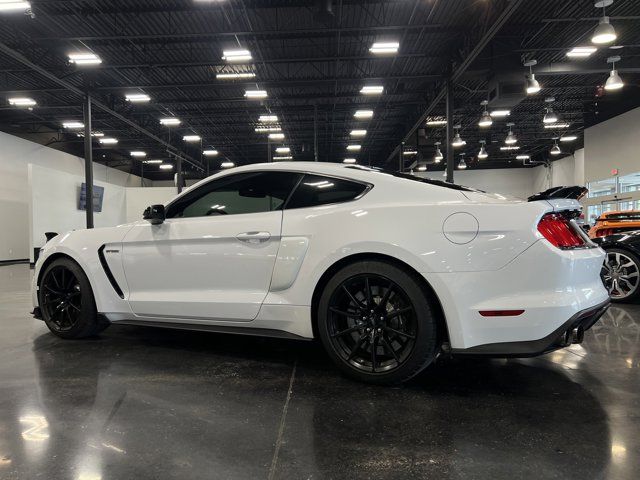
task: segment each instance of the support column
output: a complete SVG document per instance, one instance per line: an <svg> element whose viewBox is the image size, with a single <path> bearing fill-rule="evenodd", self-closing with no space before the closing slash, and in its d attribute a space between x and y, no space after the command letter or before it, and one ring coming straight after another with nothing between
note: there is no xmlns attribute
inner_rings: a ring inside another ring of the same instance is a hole
<svg viewBox="0 0 640 480"><path fill-rule="evenodd" d="M403 155L405 142L402 142L399 150L398 159L399 164L398 166L399 170L397 170L401 173L403 172L404 168L403 159Z"/></svg>
<svg viewBox="0 0 640 480"><path fill-rule="evenodd" d="M453 129L454 122L453 113L454 108L453 101L453 85L450 79L448 79L446 85L446 118L447 122L446 129L446 181L454 184L454 153L452 143L454 134Z"/></svg>
<svg viewBox="0 0 640 480"><path fill-rule="evenodd" d="M90 94L87 92L84 98L83 107L84 137L85 161L85 174L86 196L86 228L89 229L94 228L93 193L93 172L92 149L92 138L91 134L92 130L91 119L91 101Z"/></svg>
<svg viewBox="0 0 640 480"><path fill-rule="evenodd" d="M183 186L183 181L182 162L182 158L179 156L177 156L176 161L176 168L177 172L176 176L177 186L177 190L178 194L180 194L182 190Z"/></svg>
<svg viewBox="0 0 640 480"><path fill-rule="evenodd" d="M314 161L317 162L319 161L318 156L318 135L317 114L317 104L314 104Z"/></svg>

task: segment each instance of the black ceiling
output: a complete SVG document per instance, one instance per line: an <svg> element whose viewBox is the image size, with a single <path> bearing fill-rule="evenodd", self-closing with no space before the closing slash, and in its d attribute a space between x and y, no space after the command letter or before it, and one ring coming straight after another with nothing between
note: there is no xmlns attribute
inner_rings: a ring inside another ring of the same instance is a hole
<svg viewBox="0 0 640 480"><path fill-rule="evenodd" d="M467 144L464 150L472 168L522 166L513 153L498 150L507 132L506 119L496 120L490 129L481 131L477 125L482 109L480 105L496 82L523 84L525 71L521 61L535 57L539 64L533 68L544 89L537 95L516 100L510 118L523 151L537 160L546 160L556 132L543 128L544 97L555 96L554 108L580 139L562 147L568 152L582 145L582 128L640 104L640 1L616 0L607 12L618 33L618 51L603 47L587 60L569 60L564 54L573 46L586 45L601 13L590 0L342 0L328 1L244 0L32 0L33 15L0 13L0 106L0 129L82 155L82 139L60 128L62 120L82 119L82 96L58 83L51 75L78 89L89 89L96 100L128 120L127 124L104 109L93 108L94 128L120 140L115 148L101 148L96 142L95 159L137 173L140 163L129 158L130 150L146 150L149 158L168 158L167 146L133 128L131 121L173 146L172 150L193 159L186 169L198 176L194 165L201 164L200 145L184 144L182 135L192 132L203 136L203 144L221 151L209 166L216 170L224 157L238 164L266 161L269 147L265 135L254 132L259 114L277 114L295 160L314 160L314 122L317 124L318 160L338 162L347 156L349 133L354 127L368 130L357 158L361 163L398 168L398 147L404 139L406 146L417 147L419 155L404 158L406 168L416 160L431 162L434 141L443 141L444 128L424 127L423 117L445 115L444 102L439 96L448 73L464 67L454 86L455 119ZM613 95L599 89L608 76L607 56L614 54L623 56L618 68L627 86ZM89 49L104 59L101 66L80 68L67 63L68 52ZM240 46L251 50L253 63L230 66L221 59L223 50ZM385 39L401 43L398 55L379 58L369 52L370 45ZM32 111L9 107L5 99L18 94L35 98L39 105ZM134 105L124 101L124 93L141 90L152 97L151 103ZM255 80L216 80L216 72L255 72ZM160 116L179 116L183 125L170 131L157 123ZM245 89L266 89L270 97L262 102L244 99ZM384 94L368 97L358 92L366 84L384 85ZM352 117L355 109L373 109L373 119L358 122ZM487 140L490 158L482 161L475 160L480 140ZM26 64L24 59L49 72L47 77Z"/></svg>

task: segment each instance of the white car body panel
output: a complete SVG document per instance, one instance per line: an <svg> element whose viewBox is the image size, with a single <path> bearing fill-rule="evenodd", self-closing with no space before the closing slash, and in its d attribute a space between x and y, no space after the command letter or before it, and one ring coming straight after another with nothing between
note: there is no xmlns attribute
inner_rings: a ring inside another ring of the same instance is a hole
<svg viewBox="0 0 640 480"><path fill-rule="evenodd" d="M242 172L277 170L304 172L350 179L373 185L361 198L343 203L262 213L208 217L168 219L158 226L142 221L116 227L76 231L55 237L45 245L35 267L33 302L37 306L37 280L43 266L52 255L63 254L74 258L86 272L95 293L97 309L113 322L206 325L279 331L305 338L313 338L312 309L314 290L325 273L338 262L354 255L375 255L393 258L419 273L432 288L443 309L451 348L458 351L485 344L538 340L550 334L577 313L607 301L608 295L598 275L605 255L599 247L563 251L553 246L537 231L537 223L546 212L579 209L579 204L572 200L524 202L493 194L462 191L334 164L287 162L242 167L219 173L189 188L189 192L212 180ZM125 298L120 298L109 281L96 252L104 244L106 261ZM481 317L479 310L526 310L518 317ZM236 238L239 233L269 233L269 238L254 242Z"/></svg>

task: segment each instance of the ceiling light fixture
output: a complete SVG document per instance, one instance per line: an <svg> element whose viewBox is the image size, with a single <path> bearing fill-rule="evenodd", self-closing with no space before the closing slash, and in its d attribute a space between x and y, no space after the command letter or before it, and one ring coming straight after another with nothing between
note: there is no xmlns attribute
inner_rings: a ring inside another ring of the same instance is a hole
<svg viewBox="0 0 640 480"><path fill-rule="evenodd" d="M363 129L355 129L357 130L353 130L350 132L350 136L355 137L362 137L366 136L367 132L367 130Z"/></svg>
<svg viewBox="0 0 640 480"><path fill-rule="evenodd" d="M162 118L159 120L161 125L168 126L176 126L181 124L181 120L177 118L173 117L164 117L166 118Z"/></svg>
<svg viewBox="0 0 640 480"><path fill-rule="evenodd" d="M139 158L143 158L147 156L146 152L142 151L131 151L130 154L133 157Z"/></svg>
<svg viewBox="0 0 640 480"><path fill-rule="evenodd" d="M505 139L505 144L508 145L514 145L518 141L512 130L512 127L516 124L509 122L511 123L507 123L508 128L509 126L509 131L506 138Z"/></svg>
<svg viewBox="0 0 640 480"><path fill-rule="evenodd" d="M355 164L357 162L356 158L345 158L343 161L343 163L350 164Z"/></svg>
<svg viewBox="0 0 640 480"><path fill-rule="evenodd" d="M615 63L621 60L621 56L612 56L607 59L607 63L612 63L612 69L609 76L606 81L604 88L608 91L613 91L621 89L624 85L623 81L615 68Z"/></svg>
<svg viewBox="0 0 640 480"><path fill-rule="evenodd" d="M403 151L403 155L408 156L410 156L417 155L418 151L415 149L410 148Z"/></svg>
<svg viewBox="0 0 640 480"><path fill-rule="evenodd" d="M28 11L31 7L30 2L24 1L2 0L4 1L0 1L0 11L23 11L21 10Z"/></svg>
<svg viewBox="0 0 640 480"><path fill-rule="evenodd" d="M612 4L614 0L599 0L594 3L595 8L603 8L603 15L599 20L598 24L595 29L591 38L591 42L595 44L608 44L613 42L618 38L614 27L610 24L610 20L608 16L606 16L606 7Z"/></svg>
<svg viewBox="0 0 640 480"><path fill-rule="evenodd" d="M102 59L97 55L93 53L88 52L84 53L72 53L68 54L69 63L73 63L77 65L94 65L102 63Z"/></svg>
<svg viewBox="0 0 640 480"><path fill-rule="evenodd" d="M125 97L126 101L128 101L134 103L142 103L149 102L151 98L150 97L149 95L140 93L134 93L130 94L126 94Z"/></svg>
<svg viewBox="0 0 640 480"><path fill-rule="evenodd" d="M345 148L349 151L360 151L361 149L361 145L353 144L351 145L349 145Z"/></svg>
<svg viewBox="0 0 640 480"><path fill-rule="evenodd" d="M278 116L269 114L270 115L260 115L258 121L264 123L269 123L278 122Z"/></svg>
<svg viewBox="0 0 640 480"><path fill-rule="evenodd" d="M234 162L230 161L224 161L221 163L221 167L224 168L231 168L235 166Z"/></svg>
<svg viewBox="0 0 640 480"><path fill-rule="evenodd" d="M270 133L267 137L271 140L281 140L285 138L285 137L284 133Z"/></svg>
<svg viewBox="0 0 640 480"><path fill-rule="evenodd" d="M187 135L183 136L183 141L191 143L195 142L199 142L201 139L202 138L198 135L194 135L196 134L192 135Z"/></svg>
<svg viewBox="0 0 640 480"><path fill-rule="evenodd" d="M434 127L439 126L443 126L447 124L447 120L445 118L439 117L432 117L427 119L426 124L428 126Z"/></svg>
<svg viewBox="0 0 640 480"><path fill-rule="evenodd" d="M578 137L575 135L568 135L560 137L559 141L562 142L571 142L577 140Z"/></svg>
<svg viewBox="0 0 640 480"><path fill-rule="evenodd" d="M218 150L214 149L207 149L209 150L204 150L203 153L204 156L216 156L219 154Z"/></svg>
<svg viewBox="0 0 640 480"><path fill-rule="evenodd" d="M275 132L279 132L283 129L279 126L264 126L262 127L257 127L254 129L256 133L264 133Z"/></svg>
<svg viewBox="0 0 640 480"><path fill-rule="evenodd" d="M290 153L290 147L278 147L274 150L278 153Z"/></svg>
<svg viewBox="0 0 640 480"><path fill-rule="evenodd" d="M462 139L459 130L461 128L460 125L456 125L458 126L453 126L456 131L456 132L452 141L452 145L454 148L461 147L465 145L466 145L466 141Z"/></svg>
<svg viewBox="0 0 640 480"><path fill-rule="evenodd" d="M501 146L500 149L502 151L510 151L519 150L520 148L520 146L514 145L507 145L505 146Z"/></svg>
<svg viewBox="0 0 640 480"><path fill-rule="evenodd" d="M248 99L262 99L267 97L268 96L267 91L263 90L246 90L244 96Z"/></svg>
<svg viewBox="0 0 640 480"><path fill-rule="evenodd" d="M536 79L532 69L533 66L537 65L537 60L533 59L525 62L524 65L525 67L529 67L529 73L526 77L526 91L527 95L537 94L541 89L539 82Z"/></svg>
<svg viewBox="0 0 640 480"><path fill-rule="evenodd" d="M485 159L489 156L485 148L486 141L485 140L481 140L480 142L481 146L480 150L478 154L478 159Z"/></svg>
<svg viewBox="0 0 640 480"><path fill-rule="evenodd" d="M162 164L158 166L160 167L159 168L163 170L172 170L174 168L172 164Z"/></svg>
<svg viewBox="0 0 640 480"><path fill-rule="evenodd" d="M34 99L26 97L14 97L12 98L8 98L8 101L10 105L21 107L32 107L36 105L37 105L37 103Z"/></svg>
<svg viewBox="0 0 640 480"><path fill-rule="evenodd" d="M543 118L543 124L552 124L558 122L559 118L557 114L553 110L551 104L555 101L555 97L548 97L544 99L548 106L545 108L545 114Z"/></svg>
<svg viewBox="0 0 640 480"><path fill-rule="evenodd" d="M384 87L382 86L368 85L370 86L363 86L360 91L360 93L367 95L372 95L379 94L383 93Z"/></svg>
<svg viewBox="0 0 640 480"><path fill-rule="evenodd" d="M159 164L163 163L163 160L157 159L152 159L148 160L144 160L143 163L146 164Z"/></svg>
<svg viewBox="0 0 640 480"><path fill-rule="evenodd" d="M554 146L551 148L550 153L552 155L556 156L561 154L562 153L560 148L555 139L554 141Z"/></svg>
<svg viewBox="0 0 640 480"><path fill-rule="evenodd" d="M506 117L510 115L510 110L502 109L497 109L499 110L494 110L490 112L491 117L498 118L502 118Z"/></svg>
<svg viewBox="0 0 640 480"><path fill-rule="evenodd" d="M100 138L99 141L101 144L108 145L113 145L118 143L118 141L116 138L108 137L102 137L104 138Z"/></svg>
<svg viewBox="0 0 640 480"><path fill-rule="evenodd" d="M98 131L93 131L95 132L91 132L91 136L94 137L103 137L106 135L102 132ZM78 132L76 135L79 137L84 137L84 132Z"/></svg>
<svg viewBox="0 0 640 480"><path fill-rule="evenodd" d="M84 128L84 123L77 121L66 121L62 123L63 127L67 129L80 129Z"/></svg>
<svg viewBox="0 0 640 480"><path fill-rule="evenodd" d="M586 46L588 47L574 47L566 53L566 56L572 58L586 58L590 56L597 51L597 47Z"/></svg>
<svg viewBox="0 0 640 480"><path fill-rule="evenodd" d="M242 72L238 73L220 73L216 74L216 79L223 80L244 79L253 78L256 76L255 73L251 72Z"/></svg>
<svg viewBox="0 0 640 480"><path fill-rule="evenodd" d="M484 106L484 110L478 123L479 127L484 128L490 127L493 124L493 120L487 109L488 102L487 100L483 100L480 104Z"/></svg>
<svg viewBox="0 0 640 480"><path fill-rule="evenodd" d="M272 157L273 160L278 161L293 160L293 157L289 155L287 156L276 156Z"/></svg>
<svg viewBox="0 0 640 480"><path fill-rule="evenodd" d="M464 158L464 153L461 154L461 158L458 165L458 169L466 169L467 167L467 165Z"/></svg>
<svg viewBox="0 0 640 480"><path fill-rule="evenodd" d="M435 142L436 150L434 158L434 162L436 163L440 163L444 158L443 154L440 148L441 142Z"/></svg>
<svg viewBox="0 0 640 480"><path fill-rule="evenodd" d="M239 49L235 50L227 50L223 51L222 60L233 63L244 62L252 60L252 56L249 50L243 49Z"/></svg>
<svg viewBox="0 0 640 480"><path fill-rule="evenodd" d="M521 154L523 155L517 155L516 158L518 160L526 160L530 159L530 156L526 154Z"/></svg>
<svg viewBox="0 0 640 480"><path fill-rule="evenodd" d="M427 170L427 166L426 164L422 164L417 167L417 171L423 172Z"/></svg>
<svg viewBox="0 0 640 480"><path fill-rule="evenodd" d="M544 127L546 129L552 129L569 128L571 124L567 123L563 123L557 122L555 123L549 124L545 124Z"/></svg>
<svg viewBox="0 0 640 480"><path fill-rule="evenodd" d="M353 114L354 118L363 119L368 119L372 118L374 113L373 110L358 110Z"/></svg>
<svg viewBox="0 0 640 480"><path fill-rule="evenodd" d="M398 52L399 46L399 42L375 42L369 50L371 53L378 54L393 54Z"/></svg>

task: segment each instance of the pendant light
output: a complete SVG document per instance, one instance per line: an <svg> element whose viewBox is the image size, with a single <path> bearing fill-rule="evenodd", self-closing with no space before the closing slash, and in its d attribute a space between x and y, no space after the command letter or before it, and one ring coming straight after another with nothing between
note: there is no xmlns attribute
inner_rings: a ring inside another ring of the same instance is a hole
<svg viewBox="0 0 640 480"><path fill-rule="evenodd" d="M557 114L553 110L550 104L555 101L555 97L546 97L545 102L549 105L546 108L546 112L543 118L543 124L550 124L558 122L559 118Z"/></svg>
<svg viewBox="0 0 640 480"><path fill-rule="evenodd" d="M507 126L509 126L509 131L507 136L505 139L505 144L508 145L512 145L518 142L517 137L513 134L512 127L516 124L512 123L508 123Z"/></svg>
<svg viewBox="0 0 640 480"><path fill-rule="evenodd" d="M481 140L480 142L481 146L480 150L478 154L478 159L485 159L489 156L485 148L486 141L485 140Z"/></svg>
<svg viewBox="0 0 640 480"><path fill-rule="evenodd" d="M460 126L459 125L453 128L457 129L456 130L456 132L452 142L452 146L455 148L460 147L466 145L466 141L465 141L461 138L460 131L459 133Z"/></svg>
<svg viewBox="0 0 640 480"><path fill-rule="evenodd" d="M426 164L422 164L417 167L417 171L422 172L426 171L427 170L427 166Z"/></svg>
<svg viewBox="0 0 640 480"><path fill-rule="evenodd" d="M550 154L556 156L561 154L562 153L560 148L557 142L557 140L554 140L554 146L551 148L550 153Z"/></svg>
<svg viewBox="0 0 640 480"><path fill-rule="evenodd" d="M592 43L600 45L603 44L608 44L613 42L617 39L617 35L615 29L610 23L610 19L606 14L605 7L612 4L614 0L599 0L594 3L595 8L603 8L603 15L600 19L598 24L593 33L591 39Z"/></svg>
<svg viewBox="0 0 640 480"><path fill-rule="evenodd" d="M539 83L536 79L532 69L533 66L537 65L537 60L533 59L524 63L524 66L529 67L529 73L526 77L526 91L527 95L532 95L537 93L542 89Z"/></svg>
<svg viewBox="0 0 640 480"><path fill-rule="evenodd" d="M613 91L621 89L624 85L623 81L615 68L615 63L621 60L621 56L612 56L607 59L607 63L612 63L612 69L609 76L606 81L604 88L608 91Z"/></svg>
<svg viewBox="0 0 640 480"><path fill-rule="evenodd" d="M434 162L436 163L440 163L443 159L444 157L440 149L441 142L435 142L436 150L434 158Z"/></svg>
<svg viewBox="0 0 640 480"><path fill-rule="evenodd" d="M490 127L492 125L493 121L491 116L487 110L488 101L486 100L485 100L480 103L484 106L484 110L478 123L479 127L484 128Z"/></svg>
<svg viewBox="0 0 640 480"><path fill-rule="evenodd" d="M461 154L461 158L458 165L458 169L466 169L467 167L467 165L464 159L464 153Z"/></svg>

